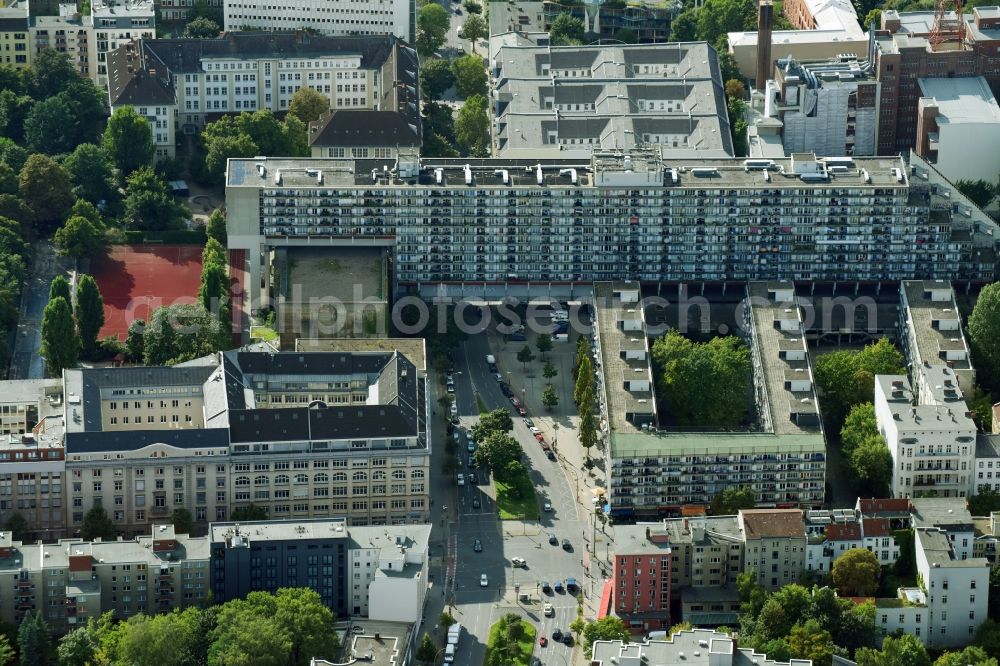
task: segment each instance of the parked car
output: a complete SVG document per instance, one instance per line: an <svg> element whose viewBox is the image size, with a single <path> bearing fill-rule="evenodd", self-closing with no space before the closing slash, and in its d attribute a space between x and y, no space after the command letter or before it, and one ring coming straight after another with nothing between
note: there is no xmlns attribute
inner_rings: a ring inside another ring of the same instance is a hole
<svg viewBox="0 0 1000 666"><path fill-rule="evenodd" d="M472 453L476 450L476 446L474 441L470 439L467 443L467 452Z"/></svg>
<svg viewBox="0 0 1000 666"><path fill-rule="evenodd" d="M459 486L464 486L465 484L465 479L463 474L459 473L456 478L458 487Z"/></svg>
<svg viewBox="0 0 1000 666"><path fill-rule="evenodd" d="M552 635L552 639L556 641L561 641L563 636L563 634L561 630L557 628L553 630Z"/></svg>
<svg viewBox="0 0 1000 666"><path fill-rule="evenodd" d="M550 448L546 453L547 458L551 461L555 461L556 457L554 453Z"/></svg>
<svg viewBox="0 0 1000 666"><path fill-rule="evenodd" d="M571 577L566 579L565 583L566 589L570 594L574 594L578 591L579 587L575 578Z"/></svg>
<svg viewBox="0 0 1000 666"><path fill-rule="evenodd" d="M482 572L480 580L480 587L484 588L488 586L488 579L486 574Z"/></svg>
<svg viewBox="0 0 1000 666"><path fill-rule="evenodd" d="M562 594L565 590L563 584L561 580L557 580L554 586L554 592Z"/></svg>
<svg viewBox="0 0 1000 666"><path fill-rule="evenodd" d="M473 549L474 547L474 552L482 552L483 549L481 541L479 539L475 539Z"/></svg>
<svg viewBox="0 0 1000 666"><path fill-rule="evenodd" d="M548 537L549 544L554 545L558 545L559 541L557 537L554 533L550 533L549 532Z"/></svg>
<svg viewBox="0 0 1000 666"><path fill-rule="evenodd" d="M455 394L455 386L452 382L447 385L447 392L451 394Z"/></svg>
<svg viewBox="0 0 1000 666"><path fill-rule="evenodd" d="M571 647L574 645L574 640L571 634L567 632L563 636L563 642L566 646Z"/></svg>
<svg viewBox="0 0 1000 666"><path fill-rule="evenodd" d="M523 420L523 421L526 427L530 428L534 428L534 424L531 418L527 417L526 416Z"/></svg>
<svg viewBox="0 0 1000 666"><path fill-rule="evenodd" d="M552 593L552 589L550 583L547 581L543 581L541 586L542 592L546 594L550 594Z"/></svg>
<svg viewBox="0 0 1000 666"><path fill-rule="evenodd" d="M563 539L562 542L562 549L566 551L570 551L572 550L572 546L571 542L567 539Z"/></svg>
<svg viewBox="0 0 1000 666"><path fill-rule="evenodd" d="M541 647L546 647L548 643L548 640L546 636L542 635L539 639L539 643Z"/></svg>
<svg viewBox="0 0 1000 666"><path fill-rule="evenodd" d="M537 435L541 434L541 433L540 429L532 425L529 428L533 435Z"/></svg>
<svg viewBox="0 0 1000 666"><path fill-rule="evenodd" d="M516 557L511 558L511 563L514 568L522 568L526 567L526 562L525 558Z"/></svg>
<svg viewBox="0 0 1000 666"><path fill-rule="evenodd" d="M512 392L509 386L506 383L502 382L500 384L500 389L504 396L508 398L512 396Z"/></svg>
<svg viewBox="0 0 1000 666"><path fill-rule="evenodd" d="M476 473L470 473L468 479L470 484L473 485L477 485L478 483L478 478Z"/></svg>
<svg viewBox="0 0 1000 666"><path fill-rule="evenodd" d="M481 507L481 503L478 497L473 499L472 506L477 509Z"/></svg>
<svg viewBox="0 0 1000 666"><path fill-rule="evenodd" d="M554 609L553 605L549 603L545 603L543 607L543 612L544 616L554 616Z"/></svg>
<svg viewBox="0 0 1000 666"><path fill-rule="evenodd" d="M550 512L552 511L552 507L551 503L547 502L546 501L543 505L543 511L546 512Z"/></svg>

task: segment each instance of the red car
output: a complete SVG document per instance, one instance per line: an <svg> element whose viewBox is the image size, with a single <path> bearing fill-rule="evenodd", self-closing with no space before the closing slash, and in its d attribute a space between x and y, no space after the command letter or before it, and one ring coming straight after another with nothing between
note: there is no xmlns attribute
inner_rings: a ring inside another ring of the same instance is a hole
<svg viewBox="0 0 1000 666"><path fill-rule="evenodd" d="M539 641L540 646L542 647L546 647L548 642L548 641L547 637L543 635L544 636L540 636Z"/></svg>

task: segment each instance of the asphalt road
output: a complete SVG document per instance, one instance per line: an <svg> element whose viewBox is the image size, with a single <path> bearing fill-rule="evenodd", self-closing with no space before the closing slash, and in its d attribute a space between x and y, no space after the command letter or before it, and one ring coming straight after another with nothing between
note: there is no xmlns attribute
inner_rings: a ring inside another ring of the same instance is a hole
<svg viewBox="0 0 1000 666"><path fill-rule="evenodd" d="M455 617L466 629L456 657L456 663L483 664L489 628L504 612L521 613L540 629L541 634L550 637L555 627L565 631L576 615L577 599L566 593L541 594L541 584L573 577L584 586L582 563L584 525L577 514L575 492L559 464L548 460L523 421L515 413L513 434L525 449L530 475L537 491L539 504L552 503L552 512L542 512L539 522L498 521L494 501L495 491L492 485L483 483L481 471L467 468L468 454L463 447L461 454L464 475L474 470L480 478L480 485L453 486L456 518L449 523L449 534L453 534L457 561L454 586ZM461 428L466 430L476 421L479 411L476 394L490 407L513 407L486 366L485 357L490 351L486 334L472 337L453 352L457 404ZM572 663L572 649L550 641L548 647L536 646L535 654L546 664ZM548 532L570 540L573 550L567 551L548 543ZM542 602L553 603L555 617L542 617ZM510 562L512 557L523 557L527 562L527 568L513 568ZM533 598L528 604L519 604L515 587ZM482 542L482 552L474 552L475 539ZM480 586L483 573L488 578L486 587ZM480 508L472 507L475 498L480 499Z"/></svg>
<svg viewBox="0 0 1000 666"><path fill-rule="evenodd" d="M30 275L24 287L14 350L12 357L9 379L39 379L45 377L44 359L39 355L41 344L41 323L43 312L48 300L48 294L51 281L57 274L68 274L69 266L67 262L56 255L51 242L39 242L34 247L35 257Z"/></svg>

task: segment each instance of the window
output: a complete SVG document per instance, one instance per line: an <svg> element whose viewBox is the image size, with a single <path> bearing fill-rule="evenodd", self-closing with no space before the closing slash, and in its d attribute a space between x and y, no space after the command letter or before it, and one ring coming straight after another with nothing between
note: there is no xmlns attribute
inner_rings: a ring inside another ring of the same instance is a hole
<svg viewBox="0 0 1000 666"><path fill-rule="evenodd" d="M296 474L293 481L297 484L304 484L309 482L309 477L305 474Z"/></svg>

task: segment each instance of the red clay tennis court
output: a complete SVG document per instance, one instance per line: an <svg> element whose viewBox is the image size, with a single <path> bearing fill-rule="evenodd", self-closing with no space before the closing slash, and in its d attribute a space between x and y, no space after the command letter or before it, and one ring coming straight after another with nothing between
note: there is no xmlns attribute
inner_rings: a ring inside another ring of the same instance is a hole
<svg viewBox="0 0 1000 666"><path fill-rule="evenodd" d="M112 246L109 250L107 257L96 262L92 268L92 273L97 282L104 300L105 324L99 333L100 337L115 335L122 341L126 338L129 325L135 319L148 319L153 310L162 306L194 302L199 289L202 264L201 256L203 248L197 245L144 244L136 245Z"/></svg>

